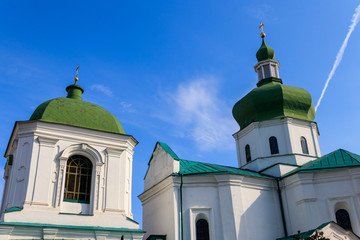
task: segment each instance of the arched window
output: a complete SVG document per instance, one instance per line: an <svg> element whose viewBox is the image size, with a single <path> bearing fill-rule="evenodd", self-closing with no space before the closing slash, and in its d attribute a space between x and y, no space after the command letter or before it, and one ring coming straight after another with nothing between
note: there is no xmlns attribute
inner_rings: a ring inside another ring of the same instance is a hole
<svg viewBox="0 0 360 240"><path fill-rule="evenodd" d="M251 157L250 146L247 144L245 147L246 161L249 162L251 161Z"/></svg>
<svg viewBox="0 0 360 240"><path fill-rule="evenodd" d="M269 141L271 154L277 154L279 153L278 144L276 137L273 136L269 138Z"/></svg>
<svg viewBox="0 0 360 240"><path fill-rule="evenodd" d="M306 139L304 138L306 137L301 137L301 145L303 154L309 154L307 143Z"/></svg>
<svg viewBox="0 0 360 240"><path fill-rule="evenodd" d="M83 156L79 155L72 155L67 161L66 173L65 184L64 197L64 201L86 203L90 203L90 198L92 169L92 165L91 161L87 158Z"/></svg>
<svg viewBox="0 0 360 240"><path fill-rule="evenodd" d="M346 230L351 230L352 232L352 228L349 213L344 209L340 209L336 211L336 220L337 224Z"/></svg>
<svg viewBox="0 0 360 240"><path fill-rule="evenodd" d="M200 219L196 221L196 240L208 240L210 239L209 234L209 225L206 219Z"/></svg>

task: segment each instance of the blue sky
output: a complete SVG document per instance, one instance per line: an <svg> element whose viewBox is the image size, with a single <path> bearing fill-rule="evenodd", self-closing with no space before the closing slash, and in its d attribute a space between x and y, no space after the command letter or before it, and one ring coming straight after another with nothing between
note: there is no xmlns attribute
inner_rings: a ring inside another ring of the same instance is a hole
<svg viewBox="0 0 360 240"><path fill-rule="evenodd" d="M131 134L140 142L135 149L133 173L133 211L135 220L141 221L141 204L137 197L141 192L148 161L157 140L166 142L181 158L233 166L237 165L235 145L232 135L239 129L231 113L232 106L256 85L257 77L253 67L256 63L255 53L261 44L259 24L263 20L267 44L275 50L276 59L280 62L280 76L285 84L305 88L310 92L316 104L339 49L348 31L352 16L359 1L231 1L57 1L35 1L5 0L0 2L0 117L0 152L4 153L15 121L28 119L37 106L46 100L67 95L64 88L73 83L76 65L80 64L79 83L85 90L83 100L95 103L107 109L119 119L127 134ZM321 134L319 139L322 155L341 148L360 154L360 142L358 138L358 125L360 114L360 84L358 60L360 49L360 29L355 29L349 41L342 60L331 82L315 118ZM3 157L0 168L6 163Z"/></svg>

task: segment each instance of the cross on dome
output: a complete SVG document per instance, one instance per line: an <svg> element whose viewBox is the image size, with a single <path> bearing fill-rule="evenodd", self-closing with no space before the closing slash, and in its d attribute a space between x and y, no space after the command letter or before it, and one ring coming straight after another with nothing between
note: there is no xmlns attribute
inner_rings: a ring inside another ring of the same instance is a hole
<svg viewBox="0 0 360 240"><path fill-rule="evenodd" d="M260 37L263 38L267 35L263 32L263 28L264 24L261 22L260 21L260 26L258 27L262 30L261 31Z"/></svg>

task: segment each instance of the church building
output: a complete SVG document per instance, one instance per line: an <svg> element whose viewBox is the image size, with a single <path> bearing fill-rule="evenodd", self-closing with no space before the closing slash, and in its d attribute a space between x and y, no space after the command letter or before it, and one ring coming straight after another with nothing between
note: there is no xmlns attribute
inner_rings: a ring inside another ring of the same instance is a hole
<svg viewBox="0 0 360 240"><path fill-rule="evenodd" d="M16 122L5 153L6 163L4 177L5 183L1 205L0 218L0 239L95 239L99 240L112 239L128 240L133 239L142 239L144 232L133 218L131 207L131 195L133 150L138 142L133 136L125 134L124 130L118 119L102 107L82 100L83 88L77 85L77 76L74 84L66 87L67 97L56 98L45 102L38 106L28 121L20 121Z"/></svg>
<svg viewBox="0 0 360 240"><path fill-rule="evenodd" d="M279 63L275 58L274 50L265 43L265 34L261 31L262 44L256 55L258 62L254 68L258 78L257 86L233 106L233 115L240 128L233 136L236 145L238 168L181 159L166 143L157 142L149 162L144 184L144 191L139 197L143 206L143 228L146 232L144 239L197 240L221 239L226 240L276 240L297 239L294 234L303 239L317 234L329 239L347 240L359 239L360 231L360 156L345 150L339 149L326 155L321 155L318 139L319 133L317 124L314 120L315 112L311 96L306 90L284 84L279 75Z"/></svg>

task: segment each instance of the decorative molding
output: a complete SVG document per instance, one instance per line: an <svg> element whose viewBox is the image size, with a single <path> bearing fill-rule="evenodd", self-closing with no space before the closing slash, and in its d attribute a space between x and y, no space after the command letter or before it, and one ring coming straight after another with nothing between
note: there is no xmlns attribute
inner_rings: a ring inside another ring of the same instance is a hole
<svg viewBox="0 0 360 240"><path fill-rule="evenodd" d="M114 212L121 213L125 213L125 211L120 209L106 208L105 207L105 211L108 212Z"/></svg>
<svg viewBox="0 0 360 240"><path fill-rule="evenodd" d="M124 148L111 148L107 147L105 150L105 151L109 157L120 157L120 156L124 150L126 150L125 146Z"/></svg>
<svg viewBox="0 0 360 240"><path fill-rule="evenodd" d="M57 234L59 229L57 228L50 228L46 227L48 228L42 228L43 232L43 239L53 239L55 238Z"/></svg>
<svg viewBox="0 0 360 240"><path fill-rule="evenodd" d="M40 145L40 146L55 147L55 144L60 140L52 138L40 137L40 135L37 139Z"/></svg>
<svg viewBox="0 0 360 240"><path fill-rule="evenodd" d="M44 202L37 202L34 201L30 202L30 205L45 206L49 206L49 204Z"/></svg>
<svg viewBox="0 0 360 240"><path fill-rule="evenodd" d="M63 151L59 158L61 160L67 159L72 155L76 154L83 155L87 157L94 162L95 162L96 165L105 163L104 162L104 160L99 152L94 148L88 145L88 144L83 143L81 144L75 144L70 146L63 150Z"/></svg>
<svg viewBox="0 0 360 240"><path fill-rule="evenodd" d="M296 202L296 205L304 204L305 203L316 202L317 200L317 198L309 198L307 199L302 199Z"/></svg>
<svg viewBox="0 0 360 240"><path fill-rule="evenodd" d="M18 168L18 172L16 180L18 182L24 181L25 177L26 166L25 168L25 166L21 166Z"/></svg>

